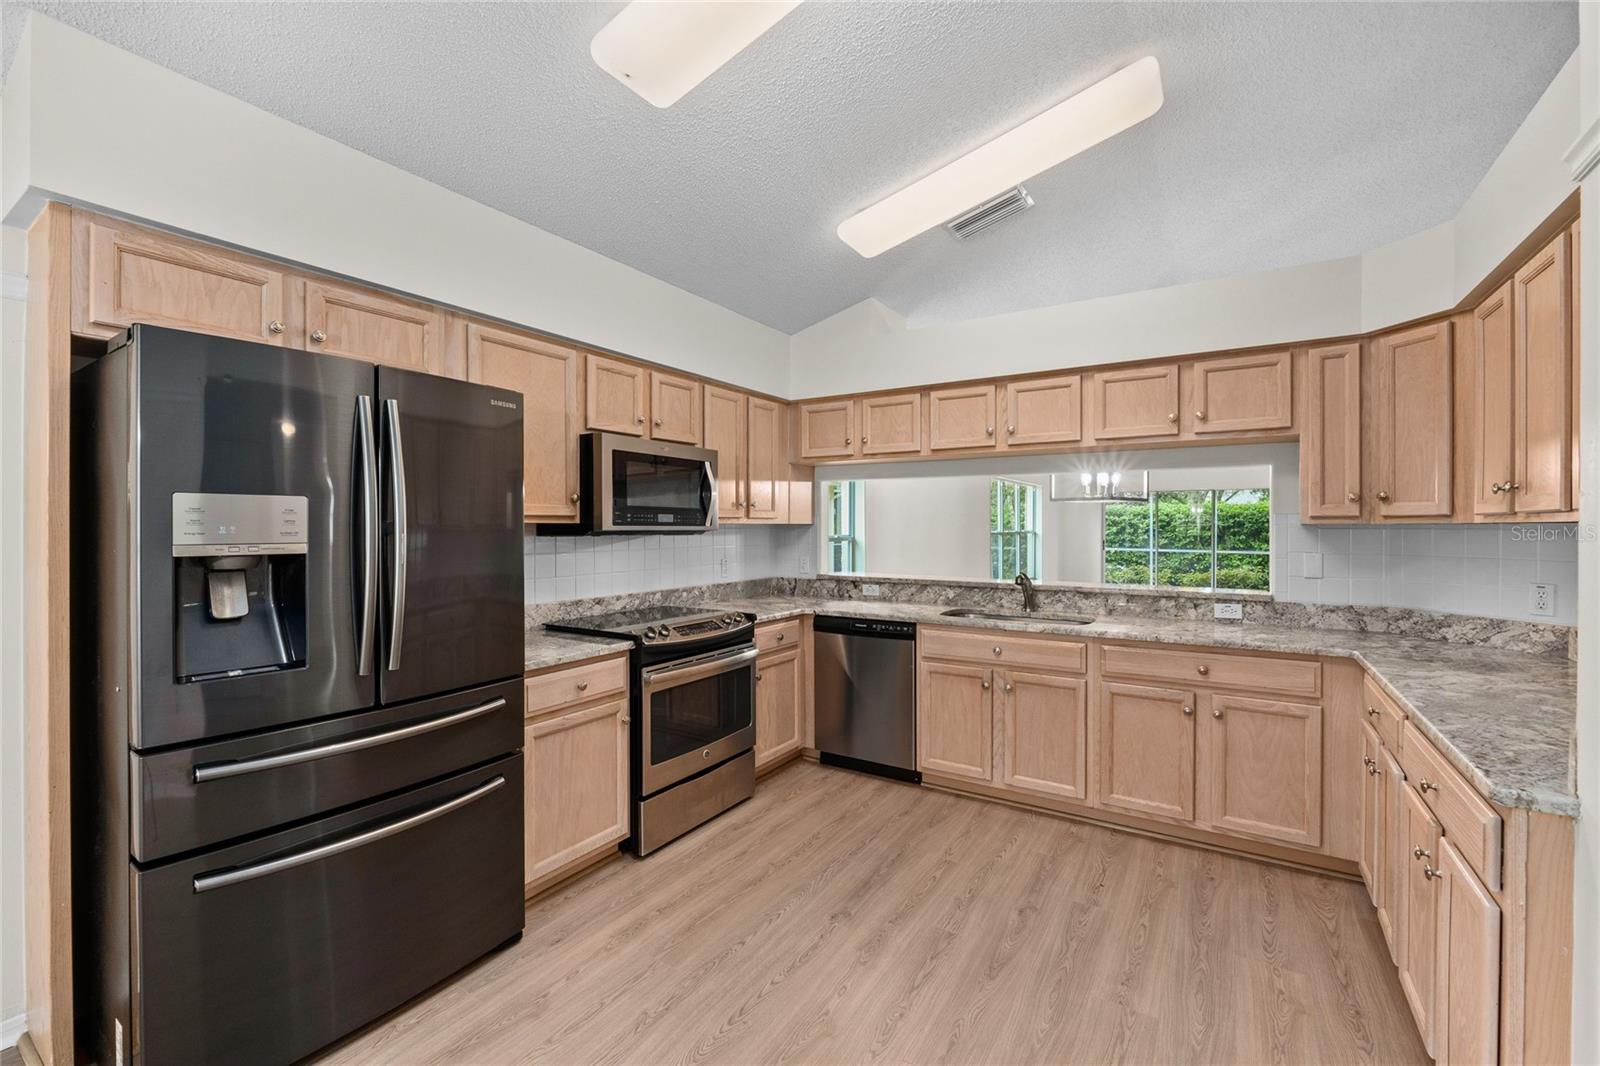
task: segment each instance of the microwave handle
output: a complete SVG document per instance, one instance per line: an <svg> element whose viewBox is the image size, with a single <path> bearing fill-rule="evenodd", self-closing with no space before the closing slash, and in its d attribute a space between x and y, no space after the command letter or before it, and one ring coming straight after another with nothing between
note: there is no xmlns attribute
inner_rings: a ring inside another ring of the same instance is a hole
<svg viewBox="0 0 1600 1066"><path fill-rule="evenodd" d="M711 460L703 460L704 473L701 492L701 502L706 511L708 525L716 524L719 514L719 490Z"/></svg>

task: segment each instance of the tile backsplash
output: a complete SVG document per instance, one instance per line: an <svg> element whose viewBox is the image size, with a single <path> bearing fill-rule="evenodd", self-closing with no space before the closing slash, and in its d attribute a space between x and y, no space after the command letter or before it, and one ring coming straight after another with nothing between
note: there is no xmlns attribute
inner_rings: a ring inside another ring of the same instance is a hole
<svg viewBox="0 0 1600 1066"><path fill-rule="evenodd" d="M815 548L811 527L727 525L709 533L681 535L612 535L591 537L525 536L525 603L542 603L763 578L808 576L815 571Z"/></svg>

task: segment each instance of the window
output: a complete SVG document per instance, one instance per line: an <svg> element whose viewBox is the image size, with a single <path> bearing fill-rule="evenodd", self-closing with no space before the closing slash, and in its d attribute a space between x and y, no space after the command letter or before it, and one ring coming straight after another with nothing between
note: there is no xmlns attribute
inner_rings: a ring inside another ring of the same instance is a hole
<svg viewBox="0 0 1600 1066"><path fill-rule="evenodd" d="M1036 485L1005 479L995 479L991 481L990 504L990 541L991 575L995 580L1011 580L1020 572L1026 572L1030 577L1039 578L1039 489Z"/></svg>
<svg viewBox="0 0 1600 1066"><path fill-rule="evenodd" d="M1266 590L1270 588L1270 502L1268 490L1243 489L1235 490L1191 490L1154 492L1149 502L1105 505L1104 511L1102 577L1106 584L1201 588L1235 591Z"/></svg>
<svg viewBox="0 0 1600 1066"><path fill-rule="evenodd" d="M825 559L824 564L826 572L844 574L865 572L864 539L864 483L860 481L826 482L823 489L826 526Z"/></svg>

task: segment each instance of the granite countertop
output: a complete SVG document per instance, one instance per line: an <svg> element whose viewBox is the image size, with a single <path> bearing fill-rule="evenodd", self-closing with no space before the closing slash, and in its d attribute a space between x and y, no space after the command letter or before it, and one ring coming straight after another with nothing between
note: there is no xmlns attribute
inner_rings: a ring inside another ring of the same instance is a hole
<svg viewBox="0 0 1600 1066"><path fill-rule="evenodd" d="M944 607L894 602L775 597L719 600L709 606L750 611L762 622L810 614L889 619L961 627L1352 658L1367 668L1441 752L1485 797L1499 805L1576 817L1578 811L1574 764L1576 665L1569 660L1409 636L1342 630L1138 617L1100 618L1084 626L1032 620L996 620L944 617ZM627 648L626 642L551 633L531 627L527 634L528 670L596 658Z"/></svg>

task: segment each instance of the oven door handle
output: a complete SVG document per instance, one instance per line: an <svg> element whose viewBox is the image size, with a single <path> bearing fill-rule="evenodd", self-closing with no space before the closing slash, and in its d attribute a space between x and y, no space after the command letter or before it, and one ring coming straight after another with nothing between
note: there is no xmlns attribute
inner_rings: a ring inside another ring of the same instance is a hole
<svg viewBox="0 0 1600 1066"><path fill-rule="evenodd" d="M657 668L644 670L641 676L645 696L660 691L725 673L747 666L755 661L759 652L753 645L712 654Z"/></svg>

